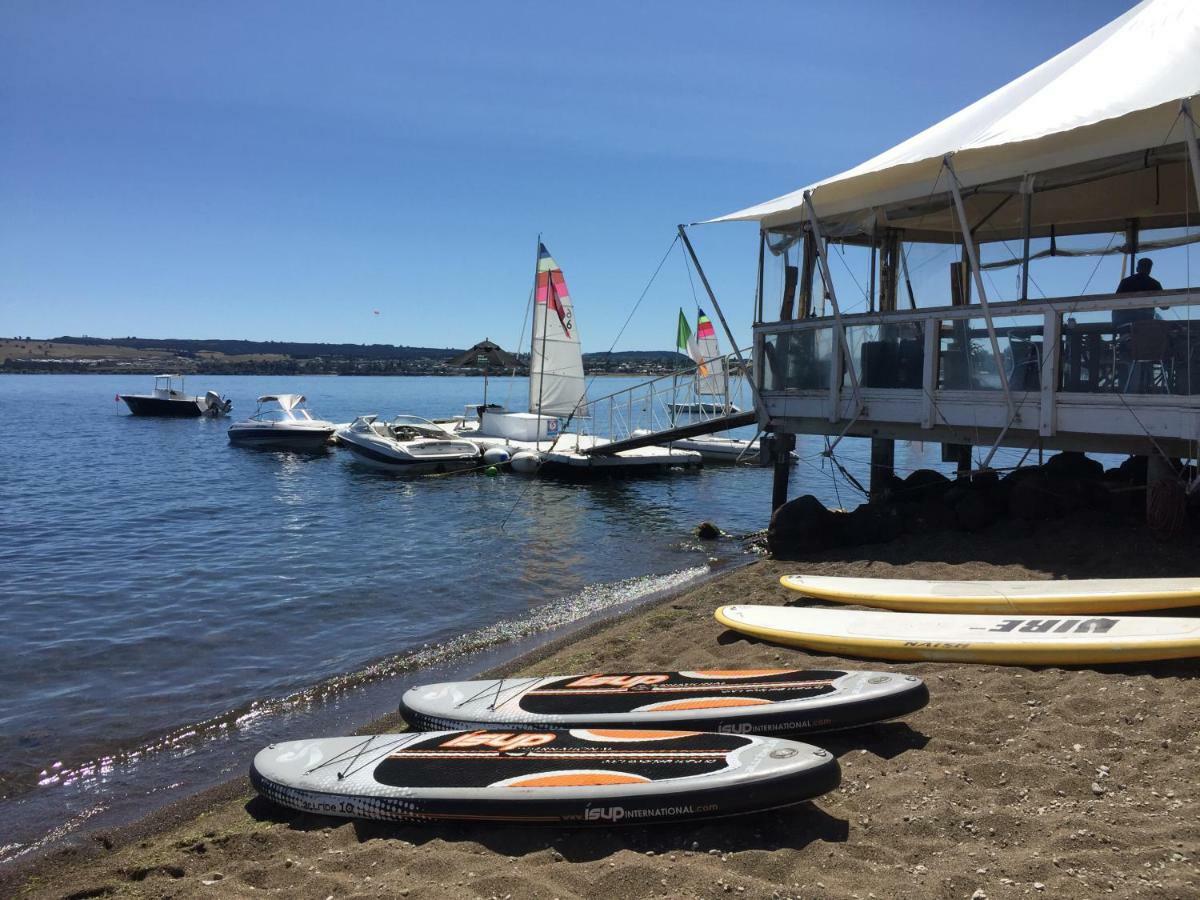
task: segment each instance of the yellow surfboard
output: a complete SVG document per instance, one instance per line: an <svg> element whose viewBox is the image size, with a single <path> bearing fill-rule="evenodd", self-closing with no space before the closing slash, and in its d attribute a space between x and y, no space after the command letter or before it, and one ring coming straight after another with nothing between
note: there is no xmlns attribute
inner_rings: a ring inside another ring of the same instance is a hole
<svg viewBox="0 0 1200 900"><path fill-rule="evenodd" d="M949 615L750 605L721 606L715 613L716 620L734 630L766 640L834 655L893 660L912 660L1027 665L1087 665L1152 661L1200 656L1200 618L1105 616Z"/></svg>
<svg viewBox="0 0 1200 900"><path fill-rule="evenodd" d="M1080 615L1146 611L1195 606L1200 607L1200 578L1097 579L1000 581L938 581L906 579L837 577L799 574L784 576L779 580L785 588L822 600L902 611L938 613L1010 613Z"/></svg>

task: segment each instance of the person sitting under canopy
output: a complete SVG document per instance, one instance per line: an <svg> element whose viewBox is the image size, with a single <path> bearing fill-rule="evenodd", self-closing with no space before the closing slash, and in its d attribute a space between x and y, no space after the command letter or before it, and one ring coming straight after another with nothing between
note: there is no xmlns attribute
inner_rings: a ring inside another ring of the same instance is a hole
<svg viewBox="0 0 1200 900"><path fill-rule="evenodd" d="M1153 265L1153 260L1144 257L1137 262L1136 272L1122 279L1116 290L1116 294L1156 291L1163 291L1162 284L1150 275ZM1156 316L1152 307L1145 308L1112 310L1113 325L1119 329L1127 329L1135 321L1153 320Z"/></svg>

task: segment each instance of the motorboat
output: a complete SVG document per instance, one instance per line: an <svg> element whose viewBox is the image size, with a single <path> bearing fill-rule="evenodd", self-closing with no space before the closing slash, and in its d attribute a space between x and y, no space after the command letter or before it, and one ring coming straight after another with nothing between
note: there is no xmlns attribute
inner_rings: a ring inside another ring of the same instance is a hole
<svg viewBox="0 0 1200 900"><path fill-rule="evenodd" d="M231 425L228 432L230 443L246 446L292 449L321 449L328 445L337 427L334 423L314 418L305 405L307 399L301 394L275 394L259 396L257 412L248 419Z"/></svg>
<svg viewBox="0 0 1200 900"><path fill-rule="evenodd" d="M217 417L227 414L232 409L232 401L220 396L216 391L207 391L204 396L187 396L183 375L173 374L156 375L152 394L117 395L126 403L132 415L166 417L198 417L202 416Z"/></svg>
<svg viewBox="0 0 1200 900"><path fill-rule="evenodd" d="M336 431L338 443L349 450L359 462L377 469L415 475L451 472L471 468L480 464L481 451L473 442L455 437L442 427L418 416L400 415L388 422L380 422L377 415L365 415Z"/></svg>

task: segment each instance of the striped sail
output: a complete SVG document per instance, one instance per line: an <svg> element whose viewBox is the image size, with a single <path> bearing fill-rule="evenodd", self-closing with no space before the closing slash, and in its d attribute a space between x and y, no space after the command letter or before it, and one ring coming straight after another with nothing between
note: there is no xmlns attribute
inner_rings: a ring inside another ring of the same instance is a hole
<svg viewBox="0 0 1200 900"><path fill-rule="evenodd" d="M557 416L586 415L586 396L581 347L572 304L562 271L543 244L539 244L534 310L530 375L529 412Z"/></svg>
<svg viewBox="0 0 1200 900"><path fill-rule="evenodd" d="M716 333L712 323L701 309L699 309L695 341L698 352L697 391L700 395L710 395L725 396L727 375L724 359L719 348Z"/></svg>

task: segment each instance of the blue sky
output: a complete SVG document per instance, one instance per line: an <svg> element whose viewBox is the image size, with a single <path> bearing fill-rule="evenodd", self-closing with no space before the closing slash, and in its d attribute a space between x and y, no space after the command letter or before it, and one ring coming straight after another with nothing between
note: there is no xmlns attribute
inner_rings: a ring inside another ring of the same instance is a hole
<svg viewBox="0 0 1200 900"><path fill-rule="evenodd" d="M587 351L608 350L674 236L674 226L731 211L851 166L953 112L1088 34L1133 5L1125 0L990 3L612 2L590 5L557 3L71 2L7 0L0 31L0 334L207 337L464 346L487 335L511 347L520 333L539 232L566 272ZM693 239L738 335L748 337L757 248L756 226L739 224L692 229ZM619 343L618 349L670 347L679 305L694 306L681 255L676 248Z"/></svg>

